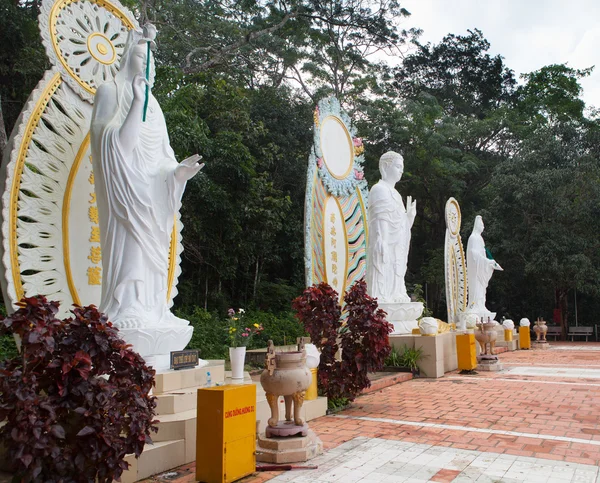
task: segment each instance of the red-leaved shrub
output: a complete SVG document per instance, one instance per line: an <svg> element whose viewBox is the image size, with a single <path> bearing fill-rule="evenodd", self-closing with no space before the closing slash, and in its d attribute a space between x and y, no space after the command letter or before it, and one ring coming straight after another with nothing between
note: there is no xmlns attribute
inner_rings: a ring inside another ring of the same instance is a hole
<svg viewBox="0 0 600 483"><path fill-rule="evenodd" d="M338 293L325 283L321 283L308 288L291 303L313 342L321 352L321 356L318 375L320 390L329 398L346 398L353 401L370 383L367 374L381 369L391 350L389 343L389 333L394 329L385 319L385 312L378 308L377 301L367 294L366 283L361 280L354 284L345 294L345 309L347 317L344 324L341 319L342 311L338 301ZM341 360L336 359L336 355L341 348Z"/></svg>
<svg viewBox="0 0 600 483"><path fill-rule="evenodd" d="M93 306L73 309L74 317L64 320L57 319L58 302L49 302L42 296L22 299L17 311L0 322L1 332L19 335L22 345L21 352L16 358L0 362L0 422L6 423L0 430L0 438L17 478L22 481L73 482L109 482L119 478L128 465L124 460L126 453L140 455L145 444L150 441L150 431L156 431L154 418L156 401L149 393L154 383L154 370L146 366L144 360L119 337L117 329Z"/></svg>

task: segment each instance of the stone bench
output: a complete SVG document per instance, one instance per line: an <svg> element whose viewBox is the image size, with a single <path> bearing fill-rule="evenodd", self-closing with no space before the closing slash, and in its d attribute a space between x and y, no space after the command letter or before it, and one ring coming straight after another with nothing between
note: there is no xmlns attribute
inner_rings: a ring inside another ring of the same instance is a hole
<svg viewBox="0 0 600 483"><path fill-rule="evenodd" d="M588 337L593 335L593 327L582 326L580 327L570 327L568 331L568 336L570 336L572 341L574 340L574 337L579 336L585 336L586 340L586 342L588 341Z"/></svg>
<svg viewBox="0 0 600 483"><path fill-rule="evenodd" d="M546 338L548 338L548 336L554 336L554 340L556 341L558 337L562 337L562 330L560 326L547 326L547 331Z"/></svg>

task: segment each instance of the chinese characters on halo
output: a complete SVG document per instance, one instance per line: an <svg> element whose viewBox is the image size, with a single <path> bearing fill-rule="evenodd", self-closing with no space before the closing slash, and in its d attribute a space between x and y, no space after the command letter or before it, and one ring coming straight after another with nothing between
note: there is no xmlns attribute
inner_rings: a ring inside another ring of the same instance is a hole
<svg viewBox="0 0 600 483"><path fill-rule="evenodd" d="M89 220L92 224L91 232L89 240L92 244L90 248L90 255L87 257L92 265L87 268L88 285L101 285L101 278L102 268L100 264L101 260L100 231L99 225L98 210L96 203L96 194L94 190L90 194L88 213ZM89 177L88 181L92 187L92 191L94 188L94 174L92 170ZM91 164L91 155L89 158Z"/></svg>

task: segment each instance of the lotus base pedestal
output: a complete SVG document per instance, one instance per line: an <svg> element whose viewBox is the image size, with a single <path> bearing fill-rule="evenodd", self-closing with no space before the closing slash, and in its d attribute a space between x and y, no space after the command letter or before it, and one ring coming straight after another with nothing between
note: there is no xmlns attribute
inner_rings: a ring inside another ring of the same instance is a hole
<svg viewBox="0 0 600 483"><path fill-rule="evenodd" d="M183 350L187 345L191 339L193 332L193 326L187 326L175 326L159 327L137 328L125 328L119 329L119 334L127 343L132 344L134 350L142 356L148 365L153 367L157 373L170 370L170 352ZM199 367L206 365L206 361L200 360Z"/></svg>
<svg viewBox="0 0 600 483"><path fill-rule="evenodd" d="M417 319L421 316L424 308L422 302L390 303L380 302L379 307L387 313L386 320L394 326L393 335L406 334L411 334L413 329L419 328Z"/></svg>

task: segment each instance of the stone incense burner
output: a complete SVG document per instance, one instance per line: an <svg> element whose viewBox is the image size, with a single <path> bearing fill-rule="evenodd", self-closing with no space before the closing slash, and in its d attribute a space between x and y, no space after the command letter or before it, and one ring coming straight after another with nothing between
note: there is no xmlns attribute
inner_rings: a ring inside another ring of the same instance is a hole
<svg viewBox="0 0 600 483"><path fill-rule="evenodd" d="M476 339L480 345L482 355L489 356L493 356L494 352L497 335L495 328L498 327L496 323L487 321L489 322L477 323L476 328L474 332Z"/></svg>
<svg viewBox="0 0 600 483"><path fill-rule="evenodd" d="M299 346L299 350L292 352L275 352L274 343L270 339L266 357L266 367L261 376L260 381L266 395L271 411L271 416L268 421L267 433L280 436L296 434L300 432L305 433L308 427L302 419L300 414L304 399L305 392L308 388L312 379L310 371L306 365L306 354L303 341ZM285 421L279 422L279 409L278 400L279 396L283 396L285 401ZM293 419L292 416L292 403L293 405Z"/></svg>

